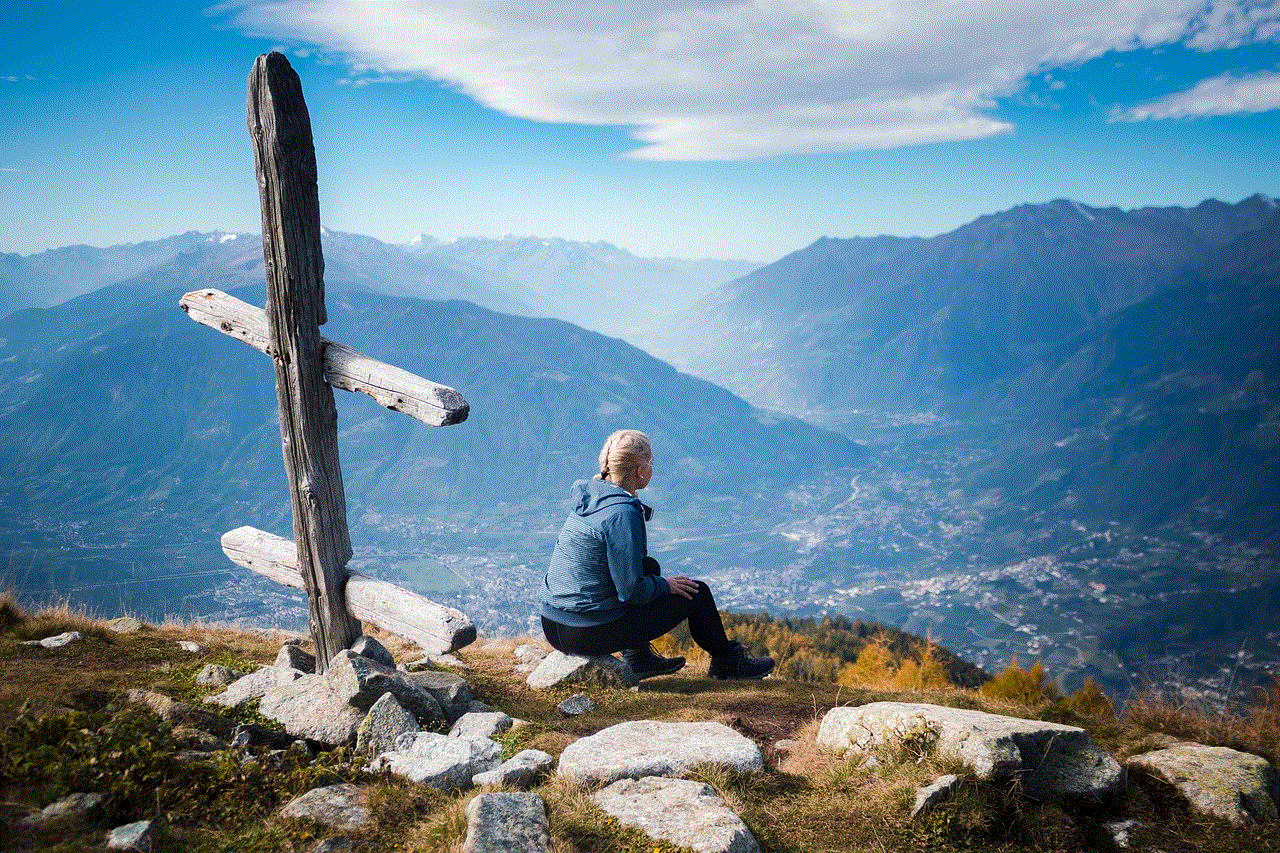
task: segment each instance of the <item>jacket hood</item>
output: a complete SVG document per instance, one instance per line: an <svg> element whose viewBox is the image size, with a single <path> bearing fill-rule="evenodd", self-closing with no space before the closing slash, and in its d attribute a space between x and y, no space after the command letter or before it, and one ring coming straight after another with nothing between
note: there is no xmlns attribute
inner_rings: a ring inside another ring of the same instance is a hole
<svg viewBox="0 0 1280 853"><path fill-rule="evenodd" d="M584 518L606 509L628 503L636 504L641 510L647 522L652 516L652 508L646 505L635 496L618 486L607 481L592 479L576 481L571 488L571 496L573 503L573 512Z"/></svg>

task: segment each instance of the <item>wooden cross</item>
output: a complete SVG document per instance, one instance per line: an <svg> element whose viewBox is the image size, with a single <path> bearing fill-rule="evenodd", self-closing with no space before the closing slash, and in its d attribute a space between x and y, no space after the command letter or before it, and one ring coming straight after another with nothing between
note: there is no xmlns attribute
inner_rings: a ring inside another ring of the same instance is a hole
<svg viewBox="0 0 1280 853"><path fill-rule="evenodd" d="M382 405L435 427L458 423L467 418L470 407L457 391L382 363L320 336L318 327L326 322L316 162L310 123L299 77L282 54L274 52L258 57L249 78L247 114L261 199L263 247L268 288L266 312L214 289L185 293L179 304L194 320L240 339L272 357L275 367L283 456L292 495L294 542L245 526L223 535L222 549L235 562L281 582L306 588L319 673L360 635L360 618L413 640L430 652L450 652L475 640L475 627L465 615L382 581L367 578L345 568L352 554L337 447L336 408L330 386L367 393Z"/></svg>

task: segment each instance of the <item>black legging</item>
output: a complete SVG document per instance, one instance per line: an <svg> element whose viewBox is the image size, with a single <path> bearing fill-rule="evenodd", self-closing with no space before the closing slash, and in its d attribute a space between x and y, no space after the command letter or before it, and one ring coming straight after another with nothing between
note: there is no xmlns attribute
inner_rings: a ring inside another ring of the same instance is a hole
<svg viewBox="0 0 1280 853"><path fill-rule="evenodd" d="M698 590L691 600L675 594L665 594L644 605L629 608L622 617L600 626L572 627L542 617L543 632L551 646L564 653L588 656L611 654L624 649L643 648L652 640L670 631L687 618L691 636L696 643L714 657L730 656L734 648L727 637L710 588L703 581L695 581Z"/></svg>

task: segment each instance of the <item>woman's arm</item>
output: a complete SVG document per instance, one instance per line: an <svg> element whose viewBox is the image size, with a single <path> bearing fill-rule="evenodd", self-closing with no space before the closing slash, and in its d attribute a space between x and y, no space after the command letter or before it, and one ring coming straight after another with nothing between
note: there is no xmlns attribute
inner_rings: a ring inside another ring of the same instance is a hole
<svg viewBox="0 0 1280 853"><path fill-rule="evenodd" d="M609 569L619 600L626 605L643 605L672 590L667 580L658 575L646 575L643 571L643 559L646 547L644 519L638 507L628 506L624 511L616 513L603 526L603 530Z"/></svg>

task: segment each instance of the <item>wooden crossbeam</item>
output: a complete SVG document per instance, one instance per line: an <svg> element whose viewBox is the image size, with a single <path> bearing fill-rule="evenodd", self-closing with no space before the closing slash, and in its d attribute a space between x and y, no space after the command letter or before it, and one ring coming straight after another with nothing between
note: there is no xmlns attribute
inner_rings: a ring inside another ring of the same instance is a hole
<svg viewBox="0 0 1280 853"><path fill-rule="evenodd" d="M444 654L461 648L476 640L476 628L468 617L456 609L444 606L388 582L369 577L347 568L346 595L347 605L352 615L412 641L431 654ZM235 563L283 584L301 589L305 586L298 570L296 545L292 541L245 525L227 532L220 539L225 554Z"/></svg>
<svg viewBox="0 0 1280 853"><path fill-rule="evenodd" d="M369 357L347 346L322 337L324 375L329 385L348 391L365 393L390 410L400 412L428 425L442 426L460 423L468 417L469 405L459 392L448 386L429 381L404 370ZM266 313L261 309L216 289L204 289L184 294L179 304L193 320L236 338L271 356Z"/></svg>

